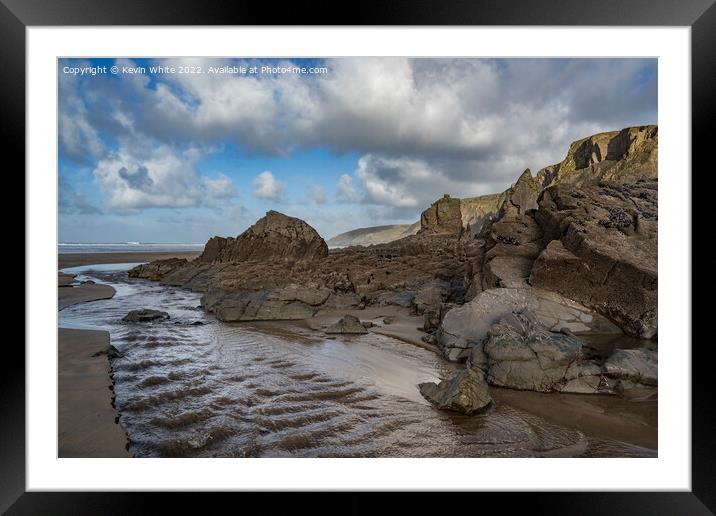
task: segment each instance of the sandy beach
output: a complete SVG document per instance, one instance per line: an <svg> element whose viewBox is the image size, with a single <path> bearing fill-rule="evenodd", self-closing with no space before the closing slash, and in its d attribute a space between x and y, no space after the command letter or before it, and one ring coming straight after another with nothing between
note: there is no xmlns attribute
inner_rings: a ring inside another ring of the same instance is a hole
<svg viewBox="0 0 716 516"><path fill-rule="evenodd" d="M58 268L61 269L85 265L113 263L143 263L161 259L176 258L182 258L191 259L201 254L198 252L156 252L152 253L142 252L126 252L122 253L74 253L58 254Z"/></svg>
<svg viewBox="0 0 716 516"><path fill-rule="evenodd" d="M82 330L58 328L58 457L131 457L126 449L127 436L121 426L115 422L117 414L112 405L112 384L109 374L109 365L106 352L109 346L109 333L105 331Z"/></svg>
<svg viewBox="0 0 716 516"><path fill-rule="evenodd" d="M112 405L112 384L107 353L110 344L109 332L103 331L58 328L58 457L129 457L126 447L126 433L115 421L117 414ZM58 272L58 310L81 303L114 297L115 290L111 286L91 283L73 285L74 276Z"/></svg>

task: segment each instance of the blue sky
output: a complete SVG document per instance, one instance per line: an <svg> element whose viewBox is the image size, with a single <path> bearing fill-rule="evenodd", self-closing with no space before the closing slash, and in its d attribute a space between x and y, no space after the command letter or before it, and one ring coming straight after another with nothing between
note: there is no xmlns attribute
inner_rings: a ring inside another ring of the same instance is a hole
<svg viewBox="0 0 716 516"><path fill-rule="evenodd" d="M392 58L278 59L173 58L169 59L59 59L59 180L60 242L203 242L213 235L237 235L271 208L306 220L326 238L357 227L415 222L423 209L444 193L462 197L503 191L526 168L537 169L562 160L570 142L596 132L657 122L657 64L655 59L411 59ZM172 66L175 73L152 74L151 66ZM284 67L283 73L261 73L261 66ZM220 73L225 66L237 67L240 73ZM310 74L309 67L324 68Z"/></svg>

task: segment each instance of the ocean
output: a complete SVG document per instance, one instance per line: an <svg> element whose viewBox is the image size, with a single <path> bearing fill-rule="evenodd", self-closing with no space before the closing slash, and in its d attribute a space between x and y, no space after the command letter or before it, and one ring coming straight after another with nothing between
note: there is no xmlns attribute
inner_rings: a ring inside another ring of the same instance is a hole
<svg viewBox="0 0 716 516"><path fill-rule="evenodd" d="M155 243L133 242L123 242L119 243L58 243L58 254L79 253L113 253L136 252L144 253L157 252L183 252L202 251L204 247L204 243Z"/></svg>

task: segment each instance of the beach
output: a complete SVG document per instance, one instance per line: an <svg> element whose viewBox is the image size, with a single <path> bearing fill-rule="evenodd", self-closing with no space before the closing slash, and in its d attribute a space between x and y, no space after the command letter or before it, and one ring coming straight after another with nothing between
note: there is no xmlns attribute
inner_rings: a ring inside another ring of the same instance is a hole
<svg viewBox="0 0 716 516"><path fill-rule="evenodd" d="M107 353L109 346L109 333L105 331L83 330L58 328L58 457L129 457L126 447L127 437L121 426L114 422L118 415L112 405L113 387L109 372Z"/></svg>
<svg viewBox="0 0 716 516"><path fill-rule="evenodd" d="M118 415L112 405L113 390L107 353L110 348L109 333L104 331L58 328L58 457L129 457L126 447L127 437L125 432L115 421ZM110 298L116 293L112 286L88 283L73 286L74 276L58 272L58 310L81 303Z"/></svg>
<svg viewBox="0 0 716 516"><path fill-rule="evenodd" d="M66 253L58 254L58 268L61 269L86 265L98 264L121 263L143 263L158 260L172 258L181 258L192 259L199 255L199 252L109 252L107 253Z"/></svg>

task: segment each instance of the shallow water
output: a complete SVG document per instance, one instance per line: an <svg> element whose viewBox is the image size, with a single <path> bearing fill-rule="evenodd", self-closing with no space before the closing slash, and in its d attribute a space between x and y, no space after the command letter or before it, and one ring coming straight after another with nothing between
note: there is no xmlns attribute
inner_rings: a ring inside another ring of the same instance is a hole
<svg viewBox="0 0 716 516"><path fill-rule="evenodd" d="M199 309L200 294L126 277L127 265L76 268L67 271L82 273L78 277L112 285L117 291L115 298L72 306L59 312L59 326L109 330L112 343L124 356L112 360L117 408L130 440L130 450L135 456L240 457L294 456L299 457L353 457L608 456L655 456L655 450L590 435L573 428L554 424L501 402L486 414L468 417L436 410L419 395L417 383L439 380L455 368L427 350L377 334L327 339L314 336L311 331L283 324L253 326L222 323ZM123 323L120 319L130 310L145 307L168 311L170 320L139 324Z"/></svg>

